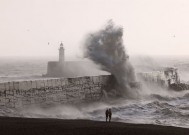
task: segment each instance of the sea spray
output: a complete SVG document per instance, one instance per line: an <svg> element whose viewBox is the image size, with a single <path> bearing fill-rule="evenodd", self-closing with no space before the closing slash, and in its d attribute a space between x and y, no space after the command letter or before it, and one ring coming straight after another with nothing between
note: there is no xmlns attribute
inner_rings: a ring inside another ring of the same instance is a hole
<svg viewBox="0 0 189 135"><path fill-rule="evenodd" d="M89 34L86 39L84 43L85 51L85 57L90 59L96 63L97 64L101 66L101 69L109 72L115 77L117 82L116 91L116 95L121 96L133 97L136 95L136 91L131 88L133 83L136 82L135 79L135 74L134 69L130 63L129 61L129 57L125 50L125 48L123 42L123 28L115 25L112 21L109 21L106 26L102 29L96 32Z"/></svg>

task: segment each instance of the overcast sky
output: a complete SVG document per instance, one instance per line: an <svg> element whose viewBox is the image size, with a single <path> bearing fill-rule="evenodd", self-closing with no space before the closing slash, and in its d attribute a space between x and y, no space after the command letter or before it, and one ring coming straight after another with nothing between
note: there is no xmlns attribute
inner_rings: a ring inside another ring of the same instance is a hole
<svg viewBox="0 0 189 135"><path fill-rule="evenodd" d="M56 56L58 52L57 48L62 40L65 47L67 56L72 56L77 57L81 55L80 46L81 46L86 34L90 32L95 31L103 27L110 18L118 25L123 26L124 30L124 41L126 49L130 55L140 54L151 55L188 55L189 49L189 0L0 0L0 57L5 56Z"/></svg>

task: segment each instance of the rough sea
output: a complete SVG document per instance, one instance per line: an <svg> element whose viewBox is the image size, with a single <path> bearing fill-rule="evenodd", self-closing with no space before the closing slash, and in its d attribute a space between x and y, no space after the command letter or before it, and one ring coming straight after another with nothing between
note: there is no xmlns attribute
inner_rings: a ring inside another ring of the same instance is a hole
<svg viewBox="0 0 189 135"><path fill-rule="evenodd" d="M71 119L89 119L94 120L105 121L105 110L108 108L112 108L112 121L117 121L129 123L137 123L152 124L165 125L189 128L189 91L176 92L169 90L151 87L141 92L142 93L140 97L136 99L118 99L116 100L108 99L94 103L77 105L60 105L40 107L38 106L33 106L25 108L16 109L12 108L6 108L0 105L0 115L3 116L28 117L37 118L48 118ZM42 59L38 58L34 59L19 59L1 58L0 65L0 82L14 81L29 80L38 79L42 79L41 75L46 73L47 67L47 63L48 59ZM186 68L189 64L176 61L173 65L177 65L180 70L181 75L185 75L183 81L187 82L187 72Z"/></svg>

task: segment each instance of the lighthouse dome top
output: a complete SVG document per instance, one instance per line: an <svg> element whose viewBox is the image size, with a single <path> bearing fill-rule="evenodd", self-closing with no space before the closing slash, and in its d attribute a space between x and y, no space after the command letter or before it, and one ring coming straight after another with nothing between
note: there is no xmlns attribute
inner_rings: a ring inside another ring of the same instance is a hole
<svg viewBox="0 0 189 135"><path fill-rule="evenodd" d="M61 41L60 47L63 47L63 43Z"/></svg>

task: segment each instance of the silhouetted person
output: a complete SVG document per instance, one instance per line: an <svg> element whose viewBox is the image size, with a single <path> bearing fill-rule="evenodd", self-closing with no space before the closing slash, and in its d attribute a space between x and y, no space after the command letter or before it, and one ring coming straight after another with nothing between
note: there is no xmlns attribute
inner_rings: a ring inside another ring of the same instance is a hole
<svg viewBox="0 0 189 135"><path fill-rule="evenodd" d="M112 113L110 108L108 111L109 122L111 122Z"/></svg>
<svg viewBox="0 0 189 135"><path fill-rule="evenodd" d="M106 118L106 122L107 122L109 114L109 110L107 108L105 112Z"/></svg>

